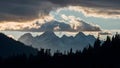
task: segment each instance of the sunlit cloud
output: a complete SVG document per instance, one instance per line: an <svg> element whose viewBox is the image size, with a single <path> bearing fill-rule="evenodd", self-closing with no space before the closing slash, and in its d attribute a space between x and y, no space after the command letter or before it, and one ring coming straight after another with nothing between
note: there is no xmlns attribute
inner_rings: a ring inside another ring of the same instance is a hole
<svg viewBox="0 0 120 68"><path fill-rule="evenodd" d="M64 13L63 15L62 13L61 18L71 26L71 28L77 31L100 31L101 30L99 25L94 24L90 23L86 23L86 22L79 18L77 18L74 16L66 16Z"/></svg>
<svg viewBox="0 0 120 68"><path fill-rule="evenodd" d="M12 22L9 22L5 23L0 23L0 30L22 30L26 28L27 29L34 28L38 28L38 26L32 23L20 23Z"/></svg>
<svg viewBox="0 0 120 68"><path fill-rule="evenodd" d="M84 16L89 17L93 17L106 18L111 18L115 19L120 18L120 10L118 9L113 9L99 8L90 7L78 6L71 6L67 7L61 8L55 11L58 13L63 10L67 10L66 9L69 11L74 11L78 12L83 13Z"/></svg>
<svg viewBox="0 0 120 68"><path fill-rule="evenodd" d="M2 22L0 24L0 30L3 30L1 31L6 30L12 30L19 31L20 29L20 31L24 30L22 31L27 30L29 30L33 28L36 29L40 28L41 25L46 22L53 20L53 17L51 16L46 16L42 17L42 18L31 21L23 22L6 22L8 21Z"/></svg>
<svg viewBox="0 0 120 68"><path fill-rule="evenodd" d="M36 29L37 28L28 29L27 31L39 32L50 31L65 31L72 32L87 31L101 31L101 30L100 26L94 24L88 23L87 23L84 21L80 19L73 16L70 16L62 15L60 16L64 19L60 20L54 20L46 22L40 25L40 28Z"/></svg>
<svg viewBox="0 0 120 68"><path fill-rule="evenodd" d="M67 16L64 14L63 14L59 17L63 18L60 20L56 20L52 15L51 17L50 12L55 11L58 13L63 10L64 10L73 11L83 13L84 16L89 17L109 18L118 19L120 18L120 11L119 7L120 7L119 3L120 1L112 1L103 0L99 1L93 0L92 1L86 0L20 0L22 1L16 0L12 1L8 0L2 0L0 3L0 9L1 7L0 14L0 30L9 30L32 31L44 31L48 30L59 31L99 31L102 29L98 25L86 22L86 20L83 20L74 16ZM53 22L57 22L55 23L53 25ZM44 25L44 29L43 27ZM46 26L48 27L45 27Z"/></svg>
<svg viewBox="0 0 120 68"><path fill-rule="evenodd" d="M0 23L0 30L8 30L23 31L28 31L37 32L52 31L67 31L71 32L86 31L98 31L102 30L100 28L100 26L84 22L84 21L79 18L77 18L74 16L67 16L63 14L64 15L61 15L62 20L55 20L53 16L51 15L42 17L42 18L31 21L25 22L19 22L21 23L15 22Z"/></svg>

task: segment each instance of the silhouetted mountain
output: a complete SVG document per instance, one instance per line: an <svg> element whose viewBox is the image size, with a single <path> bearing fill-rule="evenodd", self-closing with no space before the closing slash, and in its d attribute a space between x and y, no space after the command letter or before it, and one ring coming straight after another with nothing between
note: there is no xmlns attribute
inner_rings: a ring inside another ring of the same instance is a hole
<svg viewBox="0 0 120 68"><path fill-rule="evenodd" d="M59 39L59 37L58 37L54 34L55 33L51 31L47 31L42 34L42 35L35 37L37 40L45 39L46 40L52 41L53 40L54 41Z"/></svg>
<svg viewBox="0 0 120 68"><path fill-rule="evenodd" d="M49 49L40 49L37 54L38 55L30 55L28 58L24 55L13 56L5 59L0 58L0 67L2 67L6 68L6 66L8 66L12 68L15 67L15 68L19 66L21 68L25 67L28 68L36 68L34 67L41 68L65 68L63 67L72 68L120 68L120 34L115 34L117 35L114 35L111 39L108 35L105 41L104 41L102 45L101 42L99 38L99 37L96 39L93 47L89 45L88 47L84 48L85 49L81 52L80 50L75 50L77 51L73 52L73 49L71 49L66 52L62 53L58 50L52 55L51 54L51 50ZM68 37L64 35L63 38L65 39ZM2 39L7 39L3 37L2 37ZM78 34L78 35L79 36L81 33ZM91 36L89 35L89 37L93 37ZM70 37L68 38L72 38L74 37ZM1 39L1 34L0 37Z"/></svg>
<svg viewBox="0 0 120 68"><path fill-rule="evenodd" d="M62 43L59 37L55 35L55 33L51 31L47 31L42 34L42 35L34 37L33 39L35 40L31 42L34 43L32 45L33 47L38 48L42 48L56 50L62 50L61 46L65 45L63 44ZM26 41L25 43L27 44ZM20 39L19 38L19 40L20 40Z"/></svg>
<svg viewBox="0 0 120 68"><path fill-rule="evenodd" d="M18 38L22 40L20 41L26 43L24 42L28 43L25 45L32 45L32 41L34 41L33 38L32 34L28 33L25 34L20 37L22 38Z"/></svg>
<svg viewBox="0 0 120 68"><path fill-rule="evenodd" d="M37 52L37 50L29 46L24 45L24 44L14 40L11 38L10 38L5 35L1 33L0 34L0 56L3 57L8 57L16 55L20 55L25 54L25 55L36 54Z"/></svg>
<svg viewBox="0 0 120 68"><path fill-rule="evenodd" d="M69 36L63 35L61 38L62 42L65 44L71 44L73 42L74 38L73 36L67 37Z"/></svg>
<svg viewBox="0 0 120 68"><path fill-rule="evenodd" d="M57 36L56 36L54 32L50 31L47 31L42 34L42 35L34 37L31 37L31 34L29 39L27 38L30 36L27 36L25 37L26 34L20 37L18 40L19 41L27 45L29 45L28 41L29 42L31 42L31 45L36 48L43 48L47 49L45 48L55 50L59 50L63 51L68 50L72 48L73 48L74 52L76 50L80 50L78 49L82 50L82 49L90 44L91 45L93 45L95 40L96 40L95 37L90 35L86 36L84 33L80 32L74 37L73 36L67 37L69 36L64 35L60 38ZM31 38L32 40L33 41L30 40Z"/></svg>

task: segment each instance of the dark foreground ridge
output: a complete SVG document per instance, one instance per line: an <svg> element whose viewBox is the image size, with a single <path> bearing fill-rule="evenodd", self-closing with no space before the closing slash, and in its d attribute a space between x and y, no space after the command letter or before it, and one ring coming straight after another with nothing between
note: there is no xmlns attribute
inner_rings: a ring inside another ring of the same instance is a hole
<svg viewBox="0 0 120 68"><path fill-rule="evenodd" d="M90 44L89 47L85 48L82 52L78 50L77 50L74 54L71 48L70 51L69 51L62 53L58 50L53 54L55 55L51 55L50 50L51 49L41 49L39 52L38 50L36 55L32 55L32 54L28 57L27 58L25 54L21 55L14 55L10 57L5 59L1 58L0 59L0 66L5 68L6 66L13 67L17 67L15 68L21 67L26 68L24 67L30 68L28 67L32 68L30 67L37 68L51 68L49 67L56 68L72 68L70 67L75 68L120 68L120 34L116 34L116 35L111 38L113 39L110 39L109 35L106 40L101 46L101 41L100 43L99 37L95 42L94 47L90 47L92 46Z"/></svg>

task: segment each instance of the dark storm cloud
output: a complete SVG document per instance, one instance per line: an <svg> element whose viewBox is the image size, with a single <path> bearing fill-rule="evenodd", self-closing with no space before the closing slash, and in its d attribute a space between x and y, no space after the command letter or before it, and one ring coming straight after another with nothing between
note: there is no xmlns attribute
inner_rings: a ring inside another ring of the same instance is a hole
<svg viewBox="0 0 120 68"><path fill-rule="evenodd" d="M54 5L54 4L51 3L47 1L43 0L0 0L0 21L7 21L5 20L13 21L17 21L32 20L38 18L41 12L41 15L47 15Z"/></svg>
<svg viewBox="0 0 120 68"><path fill-rule="evenodd" d="M85 7L98 9L105 8L96 12L98 14L104 14L104 13L108 15L114 15L112 16L116 15L116 17L120 17L120 10L119 12L120 8L119 9L120 5L120 3L119 5L120 1L118 0L98 0L100 1L96 0L0 0L0 21L24 21L36 19L40 17L40 13L42 15L48 15L51 10L58 7L73 6L83 6ZM90 11L86 10L85 12L91 13ZM108 10L110 11L105 11L104 9Z"/></svg>

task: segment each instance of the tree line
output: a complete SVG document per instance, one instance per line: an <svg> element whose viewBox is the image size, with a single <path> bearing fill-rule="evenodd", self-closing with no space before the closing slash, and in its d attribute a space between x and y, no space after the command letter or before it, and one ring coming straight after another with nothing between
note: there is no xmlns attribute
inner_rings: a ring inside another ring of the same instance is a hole
<svg viewBox="0 0 120 68"><path fill-rule="evenodd" d="M5 66L20 67L32 67L36 68L34 67L40 68L44 67L45 68L51 67L60 68L70 67L77 68L120 68L120 34L116 33L111 39L108 35L105 41L103 42L100 41L99 36L96 40L94 44L94 46L89 45L88 47L84 48L84 50L83 51L79 50L76 50L76 52L73 52L72 48L68 51L63 53L58 50L53 54L51 54L50 49L45 49L41 48L38 52L37 55L32 55L32 54L29 56L24 55L26 54L20 55L15 55L8 58L0 58L0 66L4 66L5 68Z"/></svg>

